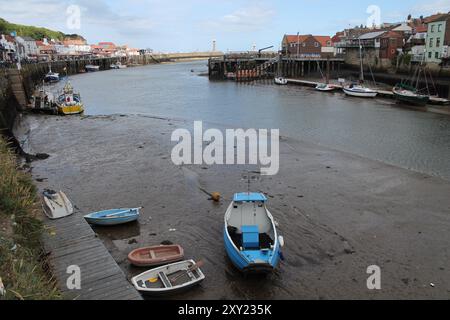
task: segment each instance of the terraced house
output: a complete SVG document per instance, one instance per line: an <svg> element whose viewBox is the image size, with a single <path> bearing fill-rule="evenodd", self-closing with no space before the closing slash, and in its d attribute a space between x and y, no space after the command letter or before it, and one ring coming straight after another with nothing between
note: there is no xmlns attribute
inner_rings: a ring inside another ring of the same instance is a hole
<svg viewBox="0 0 450 320"><path fill-rule="evenodd" d="M439 15L428 22L428 27L426 43L425 61L428 63L435 63L440 64L445 58L445 60L449 57L448 46L450 42L450 14L443 14Z"/></svg>

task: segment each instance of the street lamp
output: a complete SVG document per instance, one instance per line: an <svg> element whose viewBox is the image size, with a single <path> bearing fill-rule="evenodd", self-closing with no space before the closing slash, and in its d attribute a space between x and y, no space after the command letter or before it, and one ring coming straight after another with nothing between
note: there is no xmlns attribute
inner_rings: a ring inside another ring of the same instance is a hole
<svg viewBox="0 0 450 320"><path fill-rule="evenodd" d="M296 57L298 60L299 54L300 43L299 32L297 32L297 33L297 57Z"/></svg>

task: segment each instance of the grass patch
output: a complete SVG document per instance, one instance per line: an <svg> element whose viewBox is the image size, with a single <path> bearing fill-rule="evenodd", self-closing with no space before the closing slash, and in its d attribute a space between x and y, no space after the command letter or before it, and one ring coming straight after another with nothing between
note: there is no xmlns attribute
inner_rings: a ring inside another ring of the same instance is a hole
<svg viewBox="0 0 450 320"><path fill-rule="evenodd" d="M40 211L39 200L37 196L37 190L29 174L22 171L18 168L16 157L10 150L4 139L0 135L0 275L6 292L0 299L42 300L62 298L54 281L47 271L45 260L41 259L42 250L40 240L41 235L44 229L38 215Z"/></svg>

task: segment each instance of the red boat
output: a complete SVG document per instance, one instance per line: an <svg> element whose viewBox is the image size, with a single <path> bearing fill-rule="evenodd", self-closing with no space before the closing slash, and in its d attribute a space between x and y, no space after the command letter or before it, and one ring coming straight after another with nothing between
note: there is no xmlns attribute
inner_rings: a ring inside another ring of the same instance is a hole
<svg viewBox="0 0 450 320"><path fill-rule="evenodd" d="M163 265L183 260L184 256L184 251L182 247L178 245L162 245L158 246L139 248L134 250L129 253L128 258L131 264L140 267L149 267Z"/></svg>

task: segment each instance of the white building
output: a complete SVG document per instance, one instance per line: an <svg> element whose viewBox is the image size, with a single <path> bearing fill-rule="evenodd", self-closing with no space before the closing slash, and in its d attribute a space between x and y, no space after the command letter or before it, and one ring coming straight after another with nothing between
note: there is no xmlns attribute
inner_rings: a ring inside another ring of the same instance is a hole
<svg viewBox="0 0 450 320"><path fill-rule="evenodd" d="M39 53L38 46L37 48L36 42L33 38L24 36L23 37L17 36L16 39L17 43L20 44L20 49L19 47L20 54L22 58L27 58L29 57L38 55Z"/></svg>

